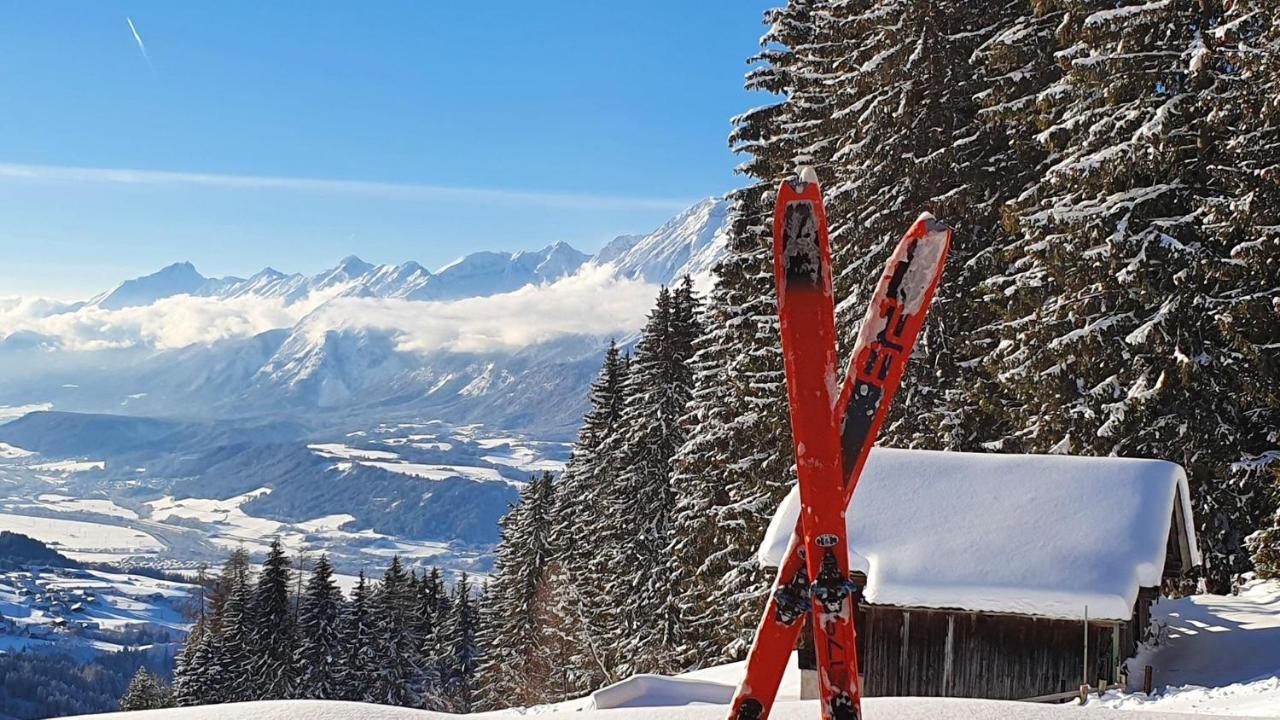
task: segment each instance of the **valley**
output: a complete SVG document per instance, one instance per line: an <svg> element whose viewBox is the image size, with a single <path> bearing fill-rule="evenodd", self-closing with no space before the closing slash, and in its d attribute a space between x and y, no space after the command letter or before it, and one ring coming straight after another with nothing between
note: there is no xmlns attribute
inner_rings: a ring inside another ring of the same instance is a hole
<svg viewBox="0 0 1280 720"><path fill-rule="evenodd" d="M484 573L489 569L489 551L497 539L497 523L532 474L561 471L568 458L569 444L491 431L479 425L454 426L438 421L379 424L329 436L300 432L294 436L246 433L246 439L227 443L221 426L41 411L0 428L0 527L39 539L74 560L190 573L203 566L217 567L232 548L243 547L259 558L273 537L279 537L292 554L313 557L326 552L341 574L381 568L393 554L412 567L430 566Z"/></svg>
<svg viewBox="0 0 1280 720"><path fill-rule="evenodd" d="M414 262L376 265L352 256L312 276L267 268L247 277L206 277L185 261L121 283L79 302L0 297L0 527L41 539L75 560L186 572L220 564L231 549L243 546L257 559L275 536L295 555L329 554L338 574L348 577L398 555L410 566L484 573L490 569L500 520L531 475L562 470L587 403L589 386L611 339L629 350L659 287L689 279L704 286L723 252L730 202L712 197L692 206L649 234L619 236L591 255L561 243L522 253L477 251L432 271Z"/></svg>

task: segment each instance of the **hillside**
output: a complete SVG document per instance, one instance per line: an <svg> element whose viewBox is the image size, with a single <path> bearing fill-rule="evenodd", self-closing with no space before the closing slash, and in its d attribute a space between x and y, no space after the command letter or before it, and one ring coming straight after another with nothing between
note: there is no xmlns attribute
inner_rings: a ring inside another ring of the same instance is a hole
<svg viewBox="0 0 1280 720"><path fill-rule="evenodd" d="M54 550L50 549L46 544L22 534L5 530L0 532L0 570L9 570L28 565L41 565L71 568L78 567L79 564Z"/></svg>

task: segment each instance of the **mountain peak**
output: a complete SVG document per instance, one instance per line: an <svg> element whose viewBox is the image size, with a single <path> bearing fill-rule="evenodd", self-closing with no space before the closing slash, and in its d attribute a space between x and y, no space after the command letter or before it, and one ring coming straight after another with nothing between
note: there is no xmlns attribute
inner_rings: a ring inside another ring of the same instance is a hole
<svg viewBox="0 0 1280 720"><path fill-rule="evenodd" d="M110 291L91 300L90 304L104 309L115 310L128 307L148 305L165 298L177 295L196 293L208 280L197 271L192 263L185 261L171 264L151 274L123 282Z"/></svg>
<svg viewBox="0 0 1280 720"><path fill-rule="evenodd" d="M695 280L709 277L711 269L724 253L731 201L725 197L710 197L690 206L650 234L642 236L621 235L604 247L592 260L597 264L612 264L618 275L657 284L672 284L685 275L693 276Z"/></svg>
<svg viewBox="0 0 1280 720"><path fill-rule="evenodd" d="M354 254L347 256L340 260L335 269L338 269L361 274L373 269L373 265L364 261Z"/></svg>
<svg viewBox="0 0 1280 720"><path fill-rule="evenodd" d="M285 277L285 274L272 267L268 266L252 276L251 276L250 280L268 279L276 279Z"/></svg>
<svg viewBox="0 0 1280 720"><path fill-rule="evenodd" d="M407 261L397 266L397 270L403 273L416 273L418 272L430 274L426 268L416 261Z"/></svg>

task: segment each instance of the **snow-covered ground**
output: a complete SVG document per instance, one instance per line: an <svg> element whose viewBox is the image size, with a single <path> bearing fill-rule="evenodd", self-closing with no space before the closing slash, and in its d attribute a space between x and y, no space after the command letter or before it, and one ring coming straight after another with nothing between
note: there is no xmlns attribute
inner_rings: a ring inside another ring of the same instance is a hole
<svg viewBox="0 0 1280 720"><path fill-rule="evenodd" d="M95 470L101 470L105 469L106 465L104 461L85 460L62 460L60 461L34 464L29 467L33 470L50 472L69 473L85 472Z"/></svg>
<svg viewBox="0 0 1280 720"><path fill-rule="evenodd" d="M505 482L521 488L525 481L504 475L502 469L516 470L521 476L545 471L558 472L564 470L567 451L565 444L541 442L513 436L479 437L479 426L464 426L450 430L443 425L410 423L380 426L371 431L378 436L368 443L403 449L398 452L354 445L349 443L313 443L307 447L318 456L339 461L332 468L346 472L354 463L426 480L445 480L458 477L480 482ZM404 456L411 451L422 451L430 462L416 461ZM360 431L347 434L348 438L366 438L371 433ZM425 428L436 429L435 433L420 432Z"/></svg>
<svg viewBox="0 0 1280 720"><path fill-rule="evenodd" d="M81 521L0 513L0 529L20 533L45 542L53 548L74 559L87 561L106 560L103 556L124 553L139 555L160 552L166 547L149 533L128 527Z"/></svg>
<svg viewBox="0 0 1280 720"><path fill-rule="evenodd" d="M9 405L0 405L0 423L7 422L33 412L45 411L53 409L53 403L39 403L13 406Z"/></svg>
<svg viewBox="0 0 1280 720"><path fill-rule="evenodd" d="M341 528L355 519L350 514L332 514L297 523L286 523L250 515L244 512L241 506L253 499L271 492L269 488L260 488L225 500L194 498L175 499L169 496L146 503L151 509L150 520L161 523L179 521L196 522L209 529L211 543L228 550L243 546L255 551L265 551L272 538L278 538L289 552L312 551L339 544L354 548L359 547L364 554L388 559L395 554L410 560L440 556L448 551L448 543L403 540L369 530L349 531Z"/></svg>
<svg viewBox="0 0 1280 720"><path fill-rule="evenodd" d="M503 478L497 471L490 468L482 468L459 465L430 464L420 463L367 462L363 464L400 474L431 480L444 480L453 477L460 477L485 482L504 482Z"/></svg>
<svg viewBox="0 0 1280 720"><path fill-rule="evenodd" d="M128 519L138 519L138 514L132 510L121 506L110 500L103 498L78 498L60 494L49 493L40 495L37 499L37 506L55 511L72 513L81 512L113 516Z"/></svg>
<svg viewBox="0 0 1280 720"><path fill-rule="evenodd" d="M865 716L871 720L1068 720L1073 717L1081 720L1136 717L1140 720L1186 720L1187 715L1155 713L1138 716L1112 710L1085 710L1076 708L993 701L927 698L869 698L864 703ZM181 709L82 716L96 720L217 720L232 717L242 720L437 720L461 716L399 708L354 703L315 701L275 701ZM725 708L713 705L678 707L659 707L590 711L565 710L536 716L546 720L724 720ZM820 715L815 701L780 703L770 716L776 720L813 720ZM529 717L520 710L471 716L476 718L509 719ZM1201 720L1221 719L1226 716L1200 715Z"/></svg>
<svg viewBox="0 0 1280 720"><path fill-rule="evenodd" d="M1159 603L1153 617L1164 626L1164 639L1156 647L1148 648L1130 663L1130 677L1140 681L1144 665L1152 665L1154 686L1161 689L1149 697L1139 692L1111 693L1091 705L1132 710L1195 713L1214 712L1226 715L1254 717L1280 717L1280 582L1252 582L1234 596L1202 595Z"/></svg>
<svg viewBox="0 0 1280 720"><path fill-rule="evenodd" d="M340 443L321 443L308 445L308 448L321 457L332 458L374 460L399 460L399 456L392 452L354 448Z"/></svg>

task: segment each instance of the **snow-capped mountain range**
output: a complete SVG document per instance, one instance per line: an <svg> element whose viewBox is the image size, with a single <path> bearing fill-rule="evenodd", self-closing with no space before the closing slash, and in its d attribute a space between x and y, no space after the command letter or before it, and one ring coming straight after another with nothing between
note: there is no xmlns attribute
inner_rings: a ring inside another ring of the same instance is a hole
<svg viewBox="0 0 1280 720"><path fill-rule="evenodd" d="M248 277L205 278L191 263L179 262L78 303L0 298L0 405L51 404L59 410L137 414L224 417L275 415L309 418L322 409L326 417L431 417L556 436L570 436L583 411L587 387L609 338L628 343L642 324L657 286L691 275L704 286L723 250L728 201L713 197L691 207L650 234L618 237L593 256L559 242L536 251L472 253L433 272L415 262L374 266L352 255L317 275L288 274L269 268Z"/></svg>
<svg viewBox="0 0 1280 720"><path fill-rule="evenodd" d="M85 305L108 310L149 305L165 298L181 295L222 299L252 297L281 299L288 305L320 294L327 298L356 297L399 299L411 301L447 301L512 292L528 285L548 284L572 275L588 265L610 265L618 277L666 285L685 275L704 277L721 255L723 243L719 238L728 210L726 199L711 198L694 205L649 235L624 235L613 240L593 256L560 241L536 251L503 252L479 251L465 256L433 272L413 260L399 264L372 265L353 255L342 259L336 266L313 276L284 273L269 267L247 278L234 277L206 278L189 262L174 263L154 273L126 281L88 301Z"/></svg>
<svg viewBox="0 0 1280 720"><path fill-rule="evenodd" d="M513 253L483 251L470 254L432 273L415 261L394 265L372 265L353 255L343 259L334 267L312 276L286 274L269 267L247 278L232 277L206 278L189 262L175 263L147 276L129 280L90 300L88 306L110 310L149 305L159 300L178 295L224 299L251 297L281 299L288 305L319 294L327 298L344 297L394 298L415 301L444 301L509 292L530 284L550 283L574 273L592 258L561 242L539 250Z"/></svg>

